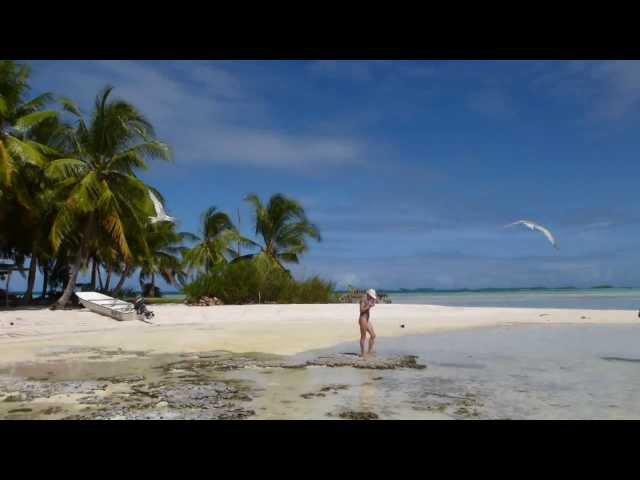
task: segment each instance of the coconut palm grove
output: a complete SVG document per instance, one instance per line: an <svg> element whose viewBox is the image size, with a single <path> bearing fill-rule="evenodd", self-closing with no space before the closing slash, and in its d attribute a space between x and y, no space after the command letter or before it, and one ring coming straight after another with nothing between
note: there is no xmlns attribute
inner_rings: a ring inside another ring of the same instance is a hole
<svg viewBox="0 0 640 480"><path fill-rule="evenodd" d="M135 105L117 98L117 89L107 86L96 94L92 111L81 111L73 99L58 92L30 96L30 68L26 65L6 60L0 62L0 260L27 279L27 289L22 295L9 296L9 282L3 284L5 300L11 305L50 304L52 309L69 305L83 273L91 280L81 287L120 297L132 296L133 292L123 287L127 279L137 275L141 292L150 298L163 295L155 281L159 277L194 300L205 296L216 297L225 303L291 302L302 303L327 302L332 298L332 284L316 277L300 281L293 278L286 264L298 263L313 241L321 241L320 229L308 219L302 204L280 192L266 199L240 191L238 200L248 202L255 214L255 238L242 236L229 215L213 206L203 205L200 232L180 232L172 221L155 221L156 212L149 193L164 203L162 192L139 179L139 172L152 168L156 162L180 161L171 157L171 147L156 136L153 126ZM2 272L5 281L10 279L11 271ZM38 270L43 284L35 285Z"/></svg>

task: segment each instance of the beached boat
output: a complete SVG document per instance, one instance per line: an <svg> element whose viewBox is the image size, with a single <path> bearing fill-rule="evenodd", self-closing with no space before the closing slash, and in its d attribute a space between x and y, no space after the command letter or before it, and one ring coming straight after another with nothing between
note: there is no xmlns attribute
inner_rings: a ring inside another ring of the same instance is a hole
<svg viewBox="0 0 640 480"><path fill-rule="evenodd" d="M80 303L86 308L96 313L111 317L120 321L136 320L137 316L133 304L96 292L76 292L75 294L78 298Z"/></svg>

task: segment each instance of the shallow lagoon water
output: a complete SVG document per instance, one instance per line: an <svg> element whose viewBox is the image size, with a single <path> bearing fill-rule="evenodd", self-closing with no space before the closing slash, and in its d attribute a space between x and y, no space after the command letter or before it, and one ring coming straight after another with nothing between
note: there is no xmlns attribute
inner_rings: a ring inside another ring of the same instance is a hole
<svg viewBox="0 0 640 480"><path fill-rule="evenodd" d="M253 403L258 418L327 418L326 412L345 410L371 411L383 418L500 418L523 419L640 419L640 326L572 326L542 325L497 327L424 335L379 339L378 355L414 354L429 367L425 370L408 370L376 371L352 369L308 369L296 372L278 370L267 375L270 379L257 379L254 373L243 372L266 388ZM321 397L299 398L300 392L312 392L329 383L350 385L345 391ZM305 353L301 357L334 352L356 352L359 344L352 342L327 350ZM454 399L473 398L477 403L461 412ZM438 409L439 400L454 400L445 408Z"/></svg>
<svg viewBox="0 0 640 480"><path fill-rule="evenodd" d="M251 367L206 373L207 381L240 380L251 388L250 399L240 402L244 408L255 411L254 419L323 419L340 418L341 414L359 412L385 419L506 419L640 419L640 325L611 326L591 325L528 325L483 328L431 334L378 339L377 356L416 355L426 369L371 370L348 367L265 368ZM85 361L70 359L21 365L3 369L3 374L40 381L90 381L112 376L141 375L149 382L165 378L157 368L185 357L142 355L135 358ZM359 344L355 341L324 350L305 352L294 357L303 360L331 353L356 353ZM6 416L9 410L19 410L30 405L2 403L0 418L43 418L35 414L43 409ZM169 368L169 376L174 379L189 373L178 368ZM73 404L73 396L55 405ZM62 413L46 418L65 418ZM126 386L115 385L115 391Z"/></svg>

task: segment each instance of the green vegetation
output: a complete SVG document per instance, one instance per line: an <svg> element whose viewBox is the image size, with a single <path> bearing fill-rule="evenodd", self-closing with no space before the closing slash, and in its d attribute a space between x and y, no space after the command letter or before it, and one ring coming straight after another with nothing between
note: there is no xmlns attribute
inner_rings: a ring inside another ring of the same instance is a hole
<svg viewBox="0 0 640 480"><path fill-rule="evenodd" d="M263 243L251 242L263 254L270 258L285 271L283 263L298 263L300 255L308 250L307 237L320 242L321 238L318 228L309 221L302 206L296 201L281 194L273 195L265 206L256 194L250 194L245 198L253 206L255 218L255 233L261 237Z"/></svg>
<svg viewBox="0 0 640 480"><path fill-rule="evenodd" d="M189 301L195 301L204 296L217 297L226 304L271 303L327 303L335 301L332 284L315 277L302 281L296 281L274 261L264 254L260 254L246 261L222 264L211 272L201 275L192 283L184 287L184 291Z"/></svg>
<svg viewBox="0 0 640 480"><path fill-rule="evenodd" d="M161 295L155 279L161 277L174 288L182 288L192 299L203 295L219 297L226 303L269 302L325 302L333 299L332 285L317 278L299 282L294 280L284 265L297 262L309 248L308 240L322 240L318 228L310 222L298 201L277 193L264 204L254 193L245 197L254 210L256 240L243 237L226 213L211 207L203 213L200 236L178 231L174 223L163 221L152 223L151 218L156 214L149 192L165 204L161 192L141 180L139 173L149 168L153 161L171 161L170 147L156 137L152 124L132 103L116 98L110 86L97 93L92 109L86 115L71 99L47 93L29 99L29 67L0 59L0 258L9 260L21 268L29 262L26 291L21 300L24 304L32 303L37 270L42 273L42 302L57 300L55 306L64 307L70 300L80 274L89 272L91 281L82 288L101 291L122 298L135 297L135 291L123 289L125 281L137 274L141 290L145 296L157 297ZM241 248L248 249L249 253L242 255Z"/></svg>
<svg viewBox="0 0 640 480"><path fill-rule="evenodd" d="M192 270L206 273L219 266L227 263L229 258L237 258L240 254L240 245L250 246L252 242L241 235L226 213L218 211L216 207L210 207L203 214L201 220L202 238L194 236L194 240L198 243L191 248L185 255L185 265ZM237 250L232 249L236 246Z"/></svg>

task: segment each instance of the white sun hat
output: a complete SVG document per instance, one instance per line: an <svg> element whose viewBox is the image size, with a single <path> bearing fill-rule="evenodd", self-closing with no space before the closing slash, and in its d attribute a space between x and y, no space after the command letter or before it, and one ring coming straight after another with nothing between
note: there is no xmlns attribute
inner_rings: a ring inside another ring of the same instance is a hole
<svg viewBox="0 0 640 480"><path fill-rule="evenodd" d="M368 289L366 293L373 298L377 300L377 298L376 293L374 289Z"/></svg>

